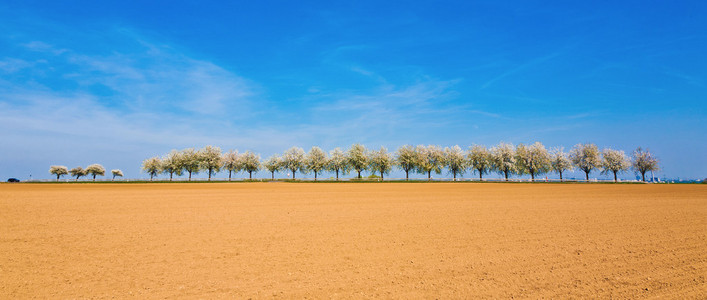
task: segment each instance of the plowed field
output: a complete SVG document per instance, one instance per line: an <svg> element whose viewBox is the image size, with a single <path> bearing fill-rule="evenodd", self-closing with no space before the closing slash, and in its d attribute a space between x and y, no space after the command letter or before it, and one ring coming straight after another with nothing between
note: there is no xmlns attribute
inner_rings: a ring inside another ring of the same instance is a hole
<svg viewBox="0 0 707 300"><path fill-rule="evenodd" d="M117 297L161 298L170 297L223 298L476 298L481 297L578 298L707 298L707 185L435 183L213 183L165 184L0 184L0 298L92 298Z"/></svg>

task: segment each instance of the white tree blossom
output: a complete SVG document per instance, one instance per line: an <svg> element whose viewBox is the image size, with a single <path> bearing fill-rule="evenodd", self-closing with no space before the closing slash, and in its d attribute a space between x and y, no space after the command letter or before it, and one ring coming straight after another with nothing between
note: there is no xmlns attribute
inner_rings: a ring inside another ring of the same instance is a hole
<svg viewBox="0 0 707 300"><path fill-rule="evenodd" d="M560 180L562 183L563 179L563 173L566 171L570 171L573 169L573 165L568 156L564 151L563 146L558 148L554 148L551 153L551 162L550 162L552 170L553 170L559 174Z"/></svg>
<svg viewBox="0 0 707 300"><path fill-rule="evenodd" d="M242 171L242 164L240 161L240 157L237 150L231 150L223 154L222 159L223 164L222 168L228 171L230 176L228 178L230 182L232 178L232 173L236 173Z"/></svg>
<svg viewBox="0 0 707 300"><path fill-rule="evenodd" d="M327 167L328 158L325 152L320 148L314 145L307 154L305 159L305 163L308 170L314 171L314 178L316 182L318 173Z"/></svg>
<svg viewBox="0 0 707 300"><path fill-rule="evenodd" d="M98 164L91 164L93 165L89 165L85 170L87 173L92 175L94 182L97 175L104 176L105 174L105 169L102 165Z"/></svg>
<svg viewBox="0 0 707 300"><path fill-rule="evenodd" d="M600 154L598 148L595 144L577 144L570 152L570 159L575 166L579 169L585 172L586 176L586 180L589 180L589 175L591 171L597 168L601 167L601 163Z"/></svg>
<svg viewBox="0 0 707 300"><path fill-rule="evenodd" d="M349 172L349 167L348 160L345 153L338 147L330 151L330 157L327 166L327 170L335 172L337 182L339 179L339 173L345 174Z"/></svg>
<svg viewBox="0 0 707 300"><path fill-rule="evenodd" d="M405 172L406 176L406 180L409 180L409 172L414 170L417 164L417 158L414 146L408 145L403 145L396 151L395 158L395 163L399 168Z"/></svg>
<svg viewBox="0 0 707 300"><path fill-rule="evenodd" d="M274 155L264 162L260 162L260 156L249 151L241 155L233 150L222 154L219 147L207 146L197 151L192 148L184 149L180 151L173 150L162 158L157 166L145 169L145 163L154 158L143 161L143 170L151 175L151 180L159 173L170 174L170 181L174 173L181 177L183 171L189 172L189 178L203 170L208 171L208 178L223 169L229 170L229 182L234 172L247 171L252 180L252 173L264 168L270 171L273 180L275 172L285 169L291 172L294 180L297 172L306 173L313 170L315 181L324 170L336 173L336 179L352 170L356 170L357 178L362 178L362 172L370 169L374 174L380 172L382 177L390 173L391 167L398 167L404 171L408 180L410 171L426 174L430 181L432 172L439 174L446 168L455 180L468 170L478 172L480 181L491 169L504 175L506 182L512 174L529 174L533 182L538 175L552 171L558 172L561 182L563 178L563 173L576 167L584 171L588 180L591 171L599 167L603 174L613 173L616 182L618 173L627 171L630 162L635 170L645 178L645 172L658 169L658 161L650 153L639 148L633 154L631 162L622 151L606 149L600 153L595 144L578 144L567 154L560 148L554 148L551 153L539 142L529 145L520 144L516 147L503 142L489 149L476 144L467 151L458 146L442 148L434 145L402 146L392 155L382 146L380 150L368 151L362 144L353 144L346 152L337 147L328 154L315 145L307 154L302 148L296 147L289 148L281 157ZM58 180L67 173L78 179L92 170L93 177L105 174L105 170L76 168L69 171L63 166L51 166L50 173L56 175Z"/></svg>
<svg viewBox="0 0 707 300"><path fill-rule="evenodd" d="M293 147L284 152L282 159L282 166L286 169L292 172L292 178L296 180L296 172L299 171L305 174L306 170L305 157L305 152L302 148L298 147Z"/></svg>
<svg viewBox="0 0 707 300"><path fill-rule="evenodd" d="M253 172L257 172L261 167L260 159L260 155L250 151L245 151L240 158L242 167L244 171L248 172L249 176L249 179L252 179Z"/></svg>
<svg viewBox="0 0 707 300"><path fill-rule="evenodd" d="M602 152L602 174L612 173L614 177L614 182L617 182L617 173L623 172L627 170L631 167L631 163L627 156L625 155L624 151L605 148Z"/></svg>
<svg viewBox="0 0 707 300"><path fill-rule="evenodd" d="M512 144L501 142L490 150L491 154L493 169L500 173L504 175L505 180L508 181L509 175L513 174L516 170L516 163L515 148Z"/></svg>
<svg viewBox="0 0 707 300"><path fill-rule="evenodd" d="M539 142L536 142L528 147L523 144L518 145L515 152L516 154L517 172L520 174L531 174L531 180L534 181L536 175L547 173L551 169L550 160L550 156L543 144Z"/></svg>
<svg viewBox="0 0 707 300"><path fill-rule="evenodd" d="M54 166L50 166L49 173L57 176L57 181L59 181L60 177L60 176L67 175L69 172L67 166L55 165Z"/></svg>
<svg viewBox="0 0 707 300"><path fill-rule="evenodd" d="M433 145L429 145L426 147L422 145L418 145L415 150L416 156L416 168L418 173L428 175L428 180L431 180L431 173L434 172L437 174L441 174L444 163L444 153L441 147Z"/></svg>
<svg viewBox="0 0 707 300"><path fill-rule="evenodd" d="M78 181L79 178L88 174L86 170L79 166L74 168L69 171L72 177L76 177L76 181Z"/></svg>
<svg viewBox="0 0 707 300"><path fill-rule="evenodd" d="M171 150L170 152L161 159L161 163L160 168L162 173L168 174L171 182L175 173L178 177L182 175L184 169L183 162L180 155L179 151L175 150Z"/></svg>
<svg viewBox="0 0 707 300"><path fill-rule="evenodd" d="M361 179L361 172L365 170L368 165L367 149L363 145L359 144L353 144L347 152L348 165L357 172L357 178Z"/></svg>
<svg viewBox="0 0 707 300"><path fill-rule="evenodd" d="M369 154L369 169L374 172L377 171L381 174L381 180L384 180L384 174L388 174L392 168L393 164L393 157L384 146L377 150L372 150Z"/></svg>
<svg viewBox="0 0 707 300"><path fill-rule="evenodd" d="M465 154L463 150L457 145L450 148L446 147L444 150L444 162L450 173L452 173L454 181L456 181L457 175L464 173L468 166L467 160L465 158Z"/></svg>
<svg viewBox="0 0 707 300"><path fill-rule="evenodd" d="M150 181L152 181L155 176L161 172L161 161L159 157L153 157L147 159L143 161L142 168L142 170L146 173L150 175Z"/></svg>
<svg viewBox="0 0 707 300"><path fill-rule="evenodd" d="M493 167L492 157L490 151L486 147L479 145L475 145L470 148L467 155L469 166L475 170L479 173L479 179L483 181L483 175L489 172Z"/></svg>
<svg viewBox="0 0 707 300"><path fill-rule="evenodd" d="M633 168L642 175L642 181L645 182L645 173L651 171L655 171L659 170L658 163L660 161L647 150L644 150L640 147L633 152L632 157L633 157L632 164Z"/></svg>
<svg viewBox="0 0 707 300"><path fill-rule="evenodd" d="M266 169L271 172L272 180L274 180L274 173L282 169L283 162L282 162L281 158L276 155L273 155L266 160L263 165L264 165L265 169Z"/></svg>
<svg viewBox="0 0 707 300"><path fill-rule="evenodd" d="M113 175L112 180L113 182L116 176L121 177L123 177L124 176L122 171L119 169L114 169L112 170L111 171L112 175Z"/></svg>
<svg viewBox="0 0 707 300"><path fill-rule="evenodd" d="M206 170L208 173L208 180L210 181L213 174L219 172L223 164L222 157L222 153L220 147L215 147L208 145L198 151L197 156L198 154L199 168L202 170Z"/></svg>
<svg viewBox="0 0 707 300"><path fill-rule="evenodd" d="M190 182L193 174L198 174L201 169L201 164L199 155L197 151L192 148L188 148L180 151L180 162L184 169L188 174L188 179Z"/></svg>

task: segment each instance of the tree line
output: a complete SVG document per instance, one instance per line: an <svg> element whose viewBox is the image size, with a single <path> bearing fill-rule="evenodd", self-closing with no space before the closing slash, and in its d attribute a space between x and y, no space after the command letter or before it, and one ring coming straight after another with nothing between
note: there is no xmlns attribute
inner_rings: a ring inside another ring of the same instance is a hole
<svg viewBox="0 0 707 300"><path fill-rule="evenodd" d="M617 182L617 175L632 169L641 175L644 182L646 172L658 170L658 159L650 152L639 147L628 156L624 151L607 148L601 150L594 144L576 144L568 153L561 147L548 151L542 143L524 144L515 145L503 142L489 148L479 145L472 146L465 150L458 146L443 148L435 145L401 146L393 154L383 147L377 150L369 149L360 144L355 144L346 150L336 148L327 153L319 147L313 146L307 153L301 147L293 147L278 155L273 155L262 162L259 154L249 151L243 153L233 150L223 153L219 147L207 146L198 150L191 148L178 151L174 150L163 156L156 156L143 161L142 170L150 175L150 180L161 174L169 175L169 179L187 174L190 181L193 174L207 172L209 181L213 174L223 171L228 171L230 181L233 173L247 172L251 179L254 172L265 170L271 173L271 178L275 179L275 173L281 171L290 171L294 180L297 174L313 173L315 181L321 172L328 171L336 174L336 180L342 175L354 172L357 178L362 178L361 173L365 171L380 175L382 180L394 167L404 171L408 181L410 173L426 174L429 181L433 173L440 174L446 169L456 181L457 176L467 173L477 173L481 181L484 174L495 172L501 174L507 182L510 176L530 175L532 182L539 175L556 172L562 182L564 173L576 169L583 171L588 181L591 172L612 175Z"/></svg>
<svg viewBox="0 0 707 300"><path fill-rule="evenodd" d="M73 177L78 181L80 177L91 175L94 182L97 175L98 176L104 176L106 170L102 165L98 164L92 164L84 168L80 166L74 168L70 170L65 166L60 165L56 165L50 166L49 173L55 175L58 182L61 176L69 174ZM123 177L123 172L119 169L112 169L111 172L113 176L113 181L117 177Z"/></svg>

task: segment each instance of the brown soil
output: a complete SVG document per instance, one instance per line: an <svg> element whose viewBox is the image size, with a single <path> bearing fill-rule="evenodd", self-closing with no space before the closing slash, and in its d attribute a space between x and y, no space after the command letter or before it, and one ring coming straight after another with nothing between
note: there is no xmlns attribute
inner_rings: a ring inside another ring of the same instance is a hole
<svg viewBox="0 0 707 300"><path fill-rule="evenodd" d="M0 184L0 298L83 298L124 297L271 298L475 298L479 297L580 298L707 298L707 185L679 185L400 183L337 184L289 183L217 183L201 184Z"/></svg>

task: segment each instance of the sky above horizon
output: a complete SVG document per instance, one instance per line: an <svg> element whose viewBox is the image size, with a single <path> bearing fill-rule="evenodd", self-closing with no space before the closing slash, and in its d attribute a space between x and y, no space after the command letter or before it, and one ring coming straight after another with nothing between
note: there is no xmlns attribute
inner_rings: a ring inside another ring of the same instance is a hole
<svg viewBox="0 0 707 300"><path fill-rule="evenodd" d="M465 149L474 144L492 146L502 141L516 144L540 141L549 148L589 142L630 152L640 146L650 149L661 161L660 177L705 178L707 163L706 105L707 85L707 1L591 1L587 2L545 1L432 1L426 2L254 1L243 3L200 1L10 1L0 2L0 170L0 178L50 178L49 165L84 166L99 162L108 169L122 169L127 178L146 178L140 171L141 160L177 149L214 145L224 149L253 150L265 158L295 145L306 150L315 145L327 150L360 142L370 148L386 147L391 151L405 144L458 145ZM632 171L622 177L636 178Z"/></svg>

